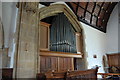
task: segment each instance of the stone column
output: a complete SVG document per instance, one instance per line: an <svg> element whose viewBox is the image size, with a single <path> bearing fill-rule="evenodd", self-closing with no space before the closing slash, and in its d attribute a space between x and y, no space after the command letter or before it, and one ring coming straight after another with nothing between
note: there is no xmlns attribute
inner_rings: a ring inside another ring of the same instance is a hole
<svg viewBox="0 0 120 80"><path fill-rule="evenodd" d="M4 37L3 32L3 28L1 18L0 16L0 48L3 48L4 41L3 37L4 39L3 35Z"/></svg>
<svg viewBox="0 0 120 80"><path fill-rule="evenodd" d="M0 49L0 80L2 79L2 49Z"/></svg>
<svg viewBox="0 0 120 80"><path fill-rule="evenodd" d="M17 37L16 44L17 42L15 57L15 61L16 59L14 66L14 77L17 78L34 78L36 77L37 69L37 65L38 49L38 21L39 23L38 16L38 4L40 3L34 2L26 2L22 3L19 3L19 17L17 30L16 34L17 32Z"/></svg>

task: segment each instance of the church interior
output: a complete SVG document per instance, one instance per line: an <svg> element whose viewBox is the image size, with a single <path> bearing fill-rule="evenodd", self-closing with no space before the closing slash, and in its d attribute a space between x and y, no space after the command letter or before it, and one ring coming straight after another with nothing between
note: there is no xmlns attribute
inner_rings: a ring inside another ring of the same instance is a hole
<svg viewBox="0 0 120 80"><path fill-rule="evenodd" d="M111 79L120 80L120 41L119 43L120 36L120 2L68 2L58 1L56 2L1 2L0 5L0 63L0 71L1 79L6 80L20 79L25 80L77 80L84 80Z"/></svg>

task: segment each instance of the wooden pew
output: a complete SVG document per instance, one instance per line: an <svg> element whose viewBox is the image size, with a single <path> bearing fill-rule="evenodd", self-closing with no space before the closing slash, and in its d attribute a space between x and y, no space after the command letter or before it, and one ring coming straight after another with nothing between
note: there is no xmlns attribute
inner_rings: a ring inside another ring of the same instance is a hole
<svg viewBox="0 0 120 80"><path fill-rule="evenodd" d="M36 79L39 80L46 80L46 77L44 73L39 73L36 75Z"/></svg>
<svg viewBox="0 0 120 80"><path fill-rule="evenodd" d="M65 80L77 80L75 79L82 80L97 80L97 74L98 68L94 69L91 69L83 71L74 71L68 72L66 77L67 79Z"/></svg>
<svg viewBox="0 0 120 80"><path fill-rule="evenodd" d="M85 71L61 71L61 72L54 72L55 71L47 72L44 75L43 74L40 75L40 74L39 75L37 74L38 77L40 78L36 80L76 80L77 79L77 80L85 80L86 78L87 80L97 80L97 71L98 71L98 68L94 69L85 70ZM41 77L41 75L44 76L44 79ZM41 78L40 77L41 77Z"/></svg>
<svg viewBox="0 0 120 80"><path fill-rule="evenodd" d="M120 73L99 73L96 75L102 75L102 76L104 79L109 76L120 76Z"/></svg>
<svg viewBox="0 0 120 80"><path fill-rule="evenodd" d="M46 80L55 80L53 79L60 80L65 80L66 78L66 74L67 72L66 71L56 72L52 71L52 72L45 73L46 77Z"/></svg>
<svg viewBox="0 0 120 80"><path fill-rule="evenodd" d="M114 78L115 77L116 79L116 77L120 78L120 53L116 53L112 54L106 54L108 63L108 73L99 73L97 74L102 76L102 78L104 78L104 79L109 77Z"/></svg>
<svg viewBox="0 0 120 80"><path fill-rule="evenodd" d="M109 70L110 73L120 73L120 53L116 53L114 54L107 54L107 57ZM113 67L119 70L113 71L115 70L110 70L112 67L113 69Z"/></svg>
<svg viewBox="0 0 120 80"><path fill-rule="evenodd" d="M13 68L2 68L2 79L5 80L12 80L13 76L12 78L13 74Z"/></svg>

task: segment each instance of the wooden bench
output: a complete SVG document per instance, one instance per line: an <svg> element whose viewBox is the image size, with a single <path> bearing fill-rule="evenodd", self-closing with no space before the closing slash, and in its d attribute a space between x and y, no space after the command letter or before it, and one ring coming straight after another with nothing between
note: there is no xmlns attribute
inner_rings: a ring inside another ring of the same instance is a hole
<svg viewBox="0 0 120 80"><path fill-rule="evenodd" d="M98 68L95 69L88 69L88 70L84 70L84 71L62 71L62 72L54 72L54 71L48 72L40 75L40 74L39 75L37 74L37 78L38 80L43 80L42 76L44 77L44 80L76 80L76 79L81 79L81 80L87 79L87 80L97 80L97 71L98 71ZM41 76L41 75L43 75Z"/></svg>
<svg viewBox="0 0 120 80"><path fill-rule="evenodd" d="M91 69L83 71L72 71L67 73L67 77L66 75L67 80L74 80L78 79L87 80L97 80L97 74L98 68L94 69Z"/></svg>
<svg viewBox="0 0 120 80"><path fill-rule="evenodd" d="M102 75L103 78L106 78L108 76L120 76L120 73L99 73L96 75Z"/></svg>
<svg viewBox="0 0 120 80"><path fill-rule="evenodd" d="M52 72L45 73L46 77L46 80L55 80L53 79L61 80L65 80L66 78L67 71L66 73L66 71L56 72L52 71Z"/></svg>
<svg viewBox="0 0 120 80"><path fill-rule="evenodd" d="M108 73L98 73L98 75L102 75L103 78L108 78L108 76L111 76L111 79L113 76L113 78L117 76L119 79L120 77L119 78L120 74L120 53L115 53L113 54L106 54L107 58L108 65L107 70L108 68Z"/></svg>
<svg viewBox="0 0 120 80"><path fill-rule="evenodd" d="M13 68L3 68L1 69L2 71L2 79L5 80L12 80L13 76L12 78L13 74Z"/></svg>

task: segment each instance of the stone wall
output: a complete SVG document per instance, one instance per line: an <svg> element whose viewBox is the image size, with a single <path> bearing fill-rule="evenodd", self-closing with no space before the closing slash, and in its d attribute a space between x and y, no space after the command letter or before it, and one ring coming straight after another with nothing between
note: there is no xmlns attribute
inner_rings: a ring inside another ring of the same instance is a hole
<svg viewBox="0 0 120 80"><path fill-rule="evenodd" d="M0 48L4 47L3 46L3 29L1 19L0 17Z"/></svg>
<svg viewBox="0 0 120 80"><path fill-rule="evenodd" d="M2 75L1 77L2 73L2 69L1 71L2 65L2 49L0 49L0 80L2 79Z"/></svg>
<svg viewBox="0 0 120 80"><path fill-rule="evenodd" d="M18 35L17 40L16 40L18 44L17 45L16 52L16 56L15 58L16 62L14 68L14 76L17 78L34 78L36 77L37 69L37 57L38 49L37 51L38 46L37 48L38 40L38 12L37 14L38 3L31 3L23 2L25 3L20 3L19 6L19 11L18 15L19 13L18 27L16 28L18 28L17 32L18 30Z"/></svg>
<svg viewBox="0 0 120 80"><path fill-rule="evenodd" d="M10 57L8 57L8 48L4 48L3 50L2 48L2 67L5 68L5 67L9 67L9 63L10 65L9 61L10 63Z"/></svg>

